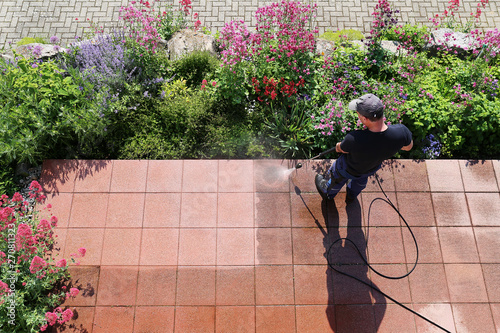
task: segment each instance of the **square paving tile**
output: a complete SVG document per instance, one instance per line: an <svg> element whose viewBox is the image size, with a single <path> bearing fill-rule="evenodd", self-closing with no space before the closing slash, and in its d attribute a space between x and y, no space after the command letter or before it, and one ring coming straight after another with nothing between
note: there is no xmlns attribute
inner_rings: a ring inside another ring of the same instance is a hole
<svg viewBox="0 0 500 333"><path fill-rule="evenodd" d="M215 330L215 307L201 306L177 306L175 313L175 332L186 332L209 333L213 333Z"/></svg>
<svg viewBox="0 0 500 333"><path fill-rule="evenodd" d="M292 249L291 228L257 228L255 231L255 264L259 265L272 264L292 264Z"/></svg>
<svg viewBox="0 0 500 333"><path fill-rule="evenodd" d="M388 204L377 198L385 199L384 195L377 193L362 193L361 202L362 200L363 217L365 225L372 227L380 227L387 226L392 227L400 225L400 218L396 211ZM394 192L386 192L386 193L393 204L398 208L398 201Z"/></svg>
<svg viewBox="0 0 500 333"><path fill-rule="evenodd" d="M415 332L416 330L415 322L413 314L407 310L396 304L374 304L375 323L379 326L377 332L389 332L394 331L394 327L400 332Z"/></svg>
<svg viewBox="0 0 500 333"><path fill-rule="evenodd" d="M181 200L181 212L180 227L216 227L217 219L217 193L183 193Z"/></svg>
<svg viewBox="0 0 500 333"><path fill-rule="evenodd" d="M428 192L423 193L411 192L403 192L401 193L397 193L398 207L400 212L410 226L435 226L434 212L430 193Z"/></svg>
<svg viewBox="0 0 500 333"><path fill-rule="evenodd" d="M142 236L140 256L140 265L177 265L178 261L179 228L164 228L160 229L154 228L142 229Z"/></svg>
<svg viewBox="0 0 500 333"><path fill-rule="evenodd" d="M395 191L395 184L394 179L393 166L394 162L391 160L382 163L382 167L376 173L379 179L381 185L384 191ZM375 175L368 177L367 187L362 191L367 192L381 192L380 188Z"/></svg>
<svg viewBox="0 0 500 333"><path fill-rule="evenodd" d="M187 229L180 229L179 242L179 252L178 265L206 265L210 266L216 264L216 228L200 229L195 229L189 228Z"/></svg>
<svg viewBox="0 0 500 333"><path fill-rule="evenodd" d="M136 305L156 305L158 306L163 305L175 305L176 299L177 273L177 266L139 266L138 280L137 285L137 298Z"/></svg>
<svg viewBox="0 0 500 333"><path fill-rule="evenodd" d="M290 193L266 193L263 192L259 193L255 193L255 227L291 227L290 197Z"/></svg>
<svg viewBox="0 0 500 333"><path fill-rule="evenodd" d="M488 297L489 302L495 302L500 303L500 264L481 264L482 268L486 286Z"/></svg>
<svg viewBox="0 0 500 333"><path fill-rule="evenodd" d="M99 306L95 308L94 328L92 332L95 333L119 333L133 333L134 317L134 307L120 306Z"/></svg>
<svg viewBox="0 0 500 333"><path fill-rule="evenodd" d="M411 303L411 293L408 278L396 279L388 279L380 276L370 270L370 280L377 288L386 293L399 302L406 304ZM388 264L384 265L380 264L376 264L371 267L383 275L394 277L399 277L404 275L413 267L412 264L399 264L401 265ZM385 301L389 304L394 302L387 298Z"/></svg>
<svg viewBox="0 0 500 333"><path fill-rule="evenodd" d="M297 332L305 333L326 332L336 332L335 321L335 314L333 306L317 305L306 305L302 306L296 306Z"/></svg>
<svg viewBox="0 0 500 333"><path fill-rule="evenodd" d="M148 163L148 167L146 191L149 192L181 192L182 184L182 173L184 161L180 160L150 160Z"/></svg>
<svg viewBox="0 0 500 333"><path fill-rule="evenodd" d="M218 228L217 233L217 265L254 265L255 261L254 257L255 251L254 243L255 237L253 228Z"/></svg>
<svg viewBox="0 0 500 333"><path fill-rule="evenodd" d="M102 250L104 241L104 228L72 228L67 231L64 253L64 257L71 266L72 264L70 260L72 254L76 254L81 247L86 249L85 257L76 259L83 265L100 265L101 263Z"/></svg>
<svg viewBox="0 0 500 333"><path fill-rule="evenodd" d="M145 193L110 193L109 197L106 223L106 227L133 228L141 228L143 224L144 208L144 203Z"/></svg>
<svg viewBox="0 0 500 333"><path fill-rule="evenodd" d="M453 314L452 309L450 304L444 303L438 303L436 304L414 304L413 309L418 313L422 315L445 329L451 332L455 333L455 326ZM425 320L415 316L415 320L417 329L417 332L433 332L440 329L434 325Z"/></svg>
<svg viewBox="0 0 500 333"><path fill-rule="evenodd" d="M341 305L335 306L336 326L336 332L342 333L355 332L377 332L378 325L375 322L374 309L371 304L363 304L359 305ZM359 320L359 318L363 318L363 320Z"/></svg>
<svg viewBox="0 0 500 333"><path fill-rule="evenodd" d="M329 304L329 301L333 299L333 289L328 289L327 273L328 265L294 265L295 299L295 304L302 305ZM326 309L325 305L324 309Z"/></svg>
<svg viewBox="0 0 500 333"><path fill-rule="evenodd" d="M73 195L70 218L68 226L70 227L93 228L100 228L105 227L106 221L106 214L107 212L109 193L76 193Z"/></svg>
<svg viewBox="0 0 500 333"><path fill-rule="evenodd" d="M98 283L100 270L100 266L73 266L68 269L71 279L67 287L68 288L76 288L80 291L77 296L66 299L63 304L65 306L95 306L96 304Z"/></svg>
<svg viewBox="0 0 500 333"><path fill-rule="evenodd" d="M445 271L443 264L419 264L413 272L409 275L410 289L412 296L412 301L415 303L436 303L449 302L450 300Z"/></svg>
<svg viewBox="0 0 500 333"><path fill-rule="evenodd" d="M207 305L215 305L215 301L216 297L215 293L216 279L216 270L215 266L179 266L178 269L177 281L176 302L177 305L192 305L196 306Z"/></svg>
<svg viewBox="0 0 500 333"><path fill-rule="evenodd" d="M102 254L102 265L139 265L139 259L141 243L141 237L142 229L106 229L104 235L104 240Z"/></svg>
<svg viewBox="0 0 500 333"><path fill-rule="evenodd" d="M217 192L218 188L217 182L218 180L218 160L185 160L184 163L182 178L182 192Z"/></svg>
<svg viewBox="0 0 500 333"><path fill-rule="evenodd" d="M134 305L136 302L136 297L138 277L138 266L101 266L100 271L97 299L97 306L123 306Z"/></svg>
<svg viewBox="0 0 500 333"><path fill-rule="evenodd" d="M325 219L327 215L325 208L326 203L324 203L320 195L317 193L302 193L298 195L291 193L291 211L292 227L310 227L315 228L319 225L326 228L326 223ZM335 208L333 211L336 215L336 221L338 221L338 213Z"/></svg>
<svg viewBox="0 0 500 333"><path fill-rule="evenodd" d="M279 266L256 266L255 270L256 277L255 281L256 299L256 305L279 305L294 304L293 277L293 266L289 265Z"/></svg>
<svg viewBox="0 0 500 333"><path fill-rule="evenodd" d="M180 223L181 205L181 193L146 193L145 197L144 212L143 227L146 228L179 227Z"/></svg>
<svg viewBox="0 0 500 333"><path fill-rule="evenodd" d="M287 161L277 160L254 160L254 172L255 192L289 192L290 188L289 176L285 173L289 168Z"/></svg>
<svg viewBox="0 0 500 333"><path fill-rule="evenodd" d="M216 309L216 331L214 332L221 333L231 332L240 333L255 333L255 306L218 306Z"/></svg>
<svg viewBox="0 0 500 333"><path fill-rule="evenodd" d="M499 190L497 183L495 180L495 173L492 162L488 160L488 161L473 162L464 160L460 160L459 162L465 189L466 192L498 192Z"/></svg>
<svg viewBox="0 0 500 333"><path fill-rule="evenodd" d="M404 242L404 249L407 262L410 264L414 263L416 258L416 246L418 246L419 255L418 256L418 263L440 263L444 261L441 253L441 247L437 229L436 227L412 227L411 230L416 238L414 240L410 232L406 227L402 227L403 238ZM415 240L416 240L417 245L415 245Z"/></svg>
<svg viewBox="0 0 500 333"><path fill-rule="evenodd" d="M219 193L218 195L217 226L220 227L254 227L254 193Z"/></svg>
<svg viewBox="0 0 500 333"><path fill-rule="evenodd" d="M443 263L475 263L479 262L479 256L476 247L476 243L472 227L440 227L438 229L440 242L443 255Z"/></svg>
<svg viewBox="0 0 500 333"><path fill-rule="evenodd" d="M468 202L471 218L472 224L475 226L500 226L500 219L498 218L500 215L500 193L466 193L466 197Z"/></svg>
<svg viewBox="0 0 500 333"><path fill-rule="evenodd" d="M146 189L146 180L148 169L148 160L113 160L113 167L110 191L113 192L144 192Z"/></svg>
<svg viewBox="0 0 500 333"><path fill-rule="evenodd" d="M105 160L78 160L78 167L75 179L75 183L74 192L109 192L110 188L111 178L113 166L113 161Z"/></svg>
<svg viewBox="0 0 500 333"><path fill-rule="evenodd" d="M482 263L500 263L500 227L475 227L474 232L476 239L477 248L478 250L480 259Z"/></svg>
<svg viewBox="0 0 500 333"><path fill-rule="evenodd" d="M216 304L225 306L232 305L255 305L255 270L253 266L239 266L221 267L221 266L217 268L216 282Z"/></svg>
<svg viewBox="0 0 500 333"><path fill-rule="evenodd" d="M326 259L325 254L327 251L331 242L330 241L330 236L323 234L319 228L292 228L293 254L293 264L326 264Z"/></svg>
<svg viewBox="0 0 500 333"><path fill-rule="evenodd" d="M73 312L73 318L61 327L61 332L69 333L72 332L86 332L90 333L94 332L93 329L94 325L93 324L95 312L95 307L84 307L77 306L75 307L70 307Z"/></svg>
<svg viewBox="0 0 500 333"><path fill-rule="evenodd" d="M427 173L426 163L417 161L409 160L395 160L393 163L393 170L395 181L395 187L398 192L409 192L428 191L430 190L428 178Z"/></svg>
<svg viewBox="0 0 500 333"><path fill-rule="evenodd" d="M425 162L427 169L430 186L430 189L434 192L463 192L464 190L460 165L458 160L426 160Z"/></svg>
<svg viewBox="0 0 500 333"><path fill-rule="evenodd" d="M218 192L253 192L254 188L254 182L253 178L254 172L254 164L253 160L219 160Z"/></svg>
<svg viewBox="0 0 500 333"><path fill-rule="evenodd" d="M67 192L73 192L78 168L79 160L45 160L43 163L39 182L45 192L52 192L56 193Z"/></svg>
<svg viewBox="0 0 500 333"><path fill-rule="evenodd" d="M446 277L450 294L450 300L455 303L476 302L488 302L488 299L482 271L480 264L445 264Z"/></svg>
<svg viewBox="0 0 500 333"><path fill-rule="evenodd" d="M47 198L43 204L38 206L37 207L40 213L39 217L47 219L50 222L53 215L57 218L57 226L64 228L68 227L73 197L73 193L48 193Z"/></svg>
<svg viewBox="0 0 500 333"><path fill-rule="evenodd" d="M480 333L495 332L495 326L488 304L477 304L467 303L463 304L455 303L452 305L457 332L475 332Z"/></svg>
<svg viewBox="0 0 500 333"><path fill-rule="evenodd" d="M333 289L333 304L335 304L337 311L337 305L354 304L372 304L372 302L381 302L383 298L381 295L375 292L368 286L350 277L335 271L329 270L327 274L329 293ZM367 283L371 283L368 274L368 269L366 266L356 265L345 265L336 267L337 270L355 277ZM339 325L339 317L337 316L337 325ZM332 301L330 297L329 303Z"/></svg>
<svg viewBox="0 0 500 333"><path fill-rule="evenodd" d="M432 193L432 197L436 222L437 226L470 226L471 224L466 198L464 193L457 193L452 192L448 193Z"/></svg>
<svg viewBox="0 0 500 333"><path fill-rule="evenodd" d="M400 263L405 263L406 261L401 231L401 228L397 227L384 227L380 228L371 228L369 232L368 246L367 250L370 263L378 263L382 264L387 263L391 263L395 264Z"/></svg>
<svg viewBox="0 0 500 333"><path fill-rule="evenodd" d="M174 333L174 307L158 306L140 306L135 308L134 328L134 332L141 333Z"/></svg>
<svg viewBox="0 0 500 333"><path fill-rule="evenodd" d="M256 309L256 333L284 333L295 332L296 328L295 323L295 306L257 306Z"/></svg>

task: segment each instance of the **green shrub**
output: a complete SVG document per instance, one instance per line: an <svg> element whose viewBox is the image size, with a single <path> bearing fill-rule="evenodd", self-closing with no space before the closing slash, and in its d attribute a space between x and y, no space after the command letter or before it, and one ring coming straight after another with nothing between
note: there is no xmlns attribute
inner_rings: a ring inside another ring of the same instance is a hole
<svg viewBox="0 0 500 333"><path fill-rule="evenodd" d="M96 139L103 135L105 125L101 120L97 111L90 108L90 102L71 77L64 77L57 66L53 62L31 63L27 59L21 58L16 65L8 65L0 79L0 156L6 163L19 162L28 162L35 164L47 158L64 158L77 156L88 147L93 145Z"/></svg>
<svg viewBox="0 0 500 333"><path fill-rule="evenodd" d="M388 40L396 41L402 44L405 49L408 49L420 51L428 43L430 36L430 29L426 26L418 26L407 24L401 25L393 26L389 27L384 33L382 38Z"/></svg>
<svg viewBox="0 0 500 333"><path fill-rule="evenodd" d="M207 51L196 51L186 55L173 63L172 66L177 78L185 79L188 87L198 87L202 84L202 80L206 78L209 74L213 74L219 66L219 61Z"/></svg>
<svg viewBox="0 0 500 333"><path fill-rule="evenodd" d="M322 35L318 37L324 39L328 40L333 41L336 43L342 42L344 41L361 40L365 37L364 36L360 31L353 29L343 29L345 30L341 30L334 32L330 30L325 31Z"/></svg>

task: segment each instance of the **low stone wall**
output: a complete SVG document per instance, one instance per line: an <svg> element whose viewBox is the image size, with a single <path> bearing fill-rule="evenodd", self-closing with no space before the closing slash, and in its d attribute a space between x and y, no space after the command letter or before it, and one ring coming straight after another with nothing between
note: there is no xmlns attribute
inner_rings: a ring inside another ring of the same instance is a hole
<svg viewBox="0 0 500 333"><path fill-rule="evenodd" d="M75 36L84 36L90 29L89 19L106 29L110 29L119 23L119 10L121 6L128 4L128 0L0 0L0 48L6 46L11 42L15 43L24 37L49 37L55 35L61 39L63 45L74 41ZM321 34L326 30L357 29L365 33L369 32L372 21L371 15L378 1L348 0L319 0L314 2L318 5L317 23ZM254 14L257 9L274 1L250 0L243 0L239 1L225 0L214 1L208 0L193 0L193 12L197 12L203 25L207 27L213 32L221 29L225 23L234 20L244 20L251 29L255 24ZM399 21L413 24L422 23L430 26L429 18L444 11L448 4L448 0L398 0L390 1L392 8L400 10ZM480 27L487 28L500 27L500 3L496 0L491 0L483 12ZM462 0L461 4L462 14L464 18L469 16L471 11L475 10L478 0ZM174 0L175 5L180 1ZM312 2L308 0L303 2Z"/></svg>

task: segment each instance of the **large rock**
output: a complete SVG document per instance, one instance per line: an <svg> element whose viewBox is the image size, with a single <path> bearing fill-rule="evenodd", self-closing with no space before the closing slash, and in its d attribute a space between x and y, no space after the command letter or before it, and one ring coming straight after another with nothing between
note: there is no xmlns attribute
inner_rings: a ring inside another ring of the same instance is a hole
<svg viewBox="0 0 500 333"><path fill-rule="evenodd" d="M217 48L215 40L213 36L189 29L182 29L174 34L171 39L167 41L166 46L170 59L174 60L179 58L187 54L191 53L195 51L208 51L211 55L217 56Z"/></svg>
<svg viewBox="0 0 500 333"><path fill-rule="evenodd" d="M424 48L424 49L428 51L433 55L437 54L439 50L447 49L460 55L469 54L474 48L474 37L467 33L457 32L447 28L439 29L432 32L430 40Z"/></svg>
<svg viewBox="0 0 500 333"><path fill-rule="evenodd" d="M54 57L56 55L61 52L65 52L68 50L56 45L48 44L32 43L24 45L16 47L16 51L17 53L27 58L29 57L33 57L36 59L42 58L43 59ZM39 48L39 52L34 53L35 48Z"/></svg>

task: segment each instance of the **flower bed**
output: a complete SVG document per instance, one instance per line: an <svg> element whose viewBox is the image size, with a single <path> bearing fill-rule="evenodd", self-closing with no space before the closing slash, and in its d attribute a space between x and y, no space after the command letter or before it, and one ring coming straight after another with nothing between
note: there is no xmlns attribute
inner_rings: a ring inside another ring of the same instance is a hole
<svg viewBox="0 0 500 333"><path fill-rule="evenodd" d="M293 1L280 1L256 10L256 29L251 32L243 21L228 22L216 36L219 46L219 58L203 52L195 52L177 60L170 60L167 53L158 46L162 39L168 39L175 30L187 28L203 30L197 13L192 13L190 0L183 0L177 8L143 0L123 7L121 19L124 29L102 36L102 28L94 27L95 40L71 45L68 52L48 61L35 58L0 64L1 117L0 124L0 187L12 191L11 170L19 162L38 164L45 158L175 159L180 158L302 158L312 156L332 146L349 131L361 127L355 115L346 108L350 100L367 92L378 94L386 106L386 121L390 123L404 122L414 134L414 150L395 156L409 158L498 158L500 154L500 103L498 95L500 32L496 29L484 32L473 29L489 0L481 0L465 24L458 23L456 11L460 2L452 0L444 13L429 19L433 28L398 23L398 12L385 0L379 0L373 12L372 30L363 41L363 48L342 35L331 55L318 54L315 50L317 31L314 24L317 6ZM434 55L425 48L435 26L469 32L472 39L468 52L459 53L455 47L440 47ZM398 41L398 50L392 53L381 46L386 39Z"/></svg>

